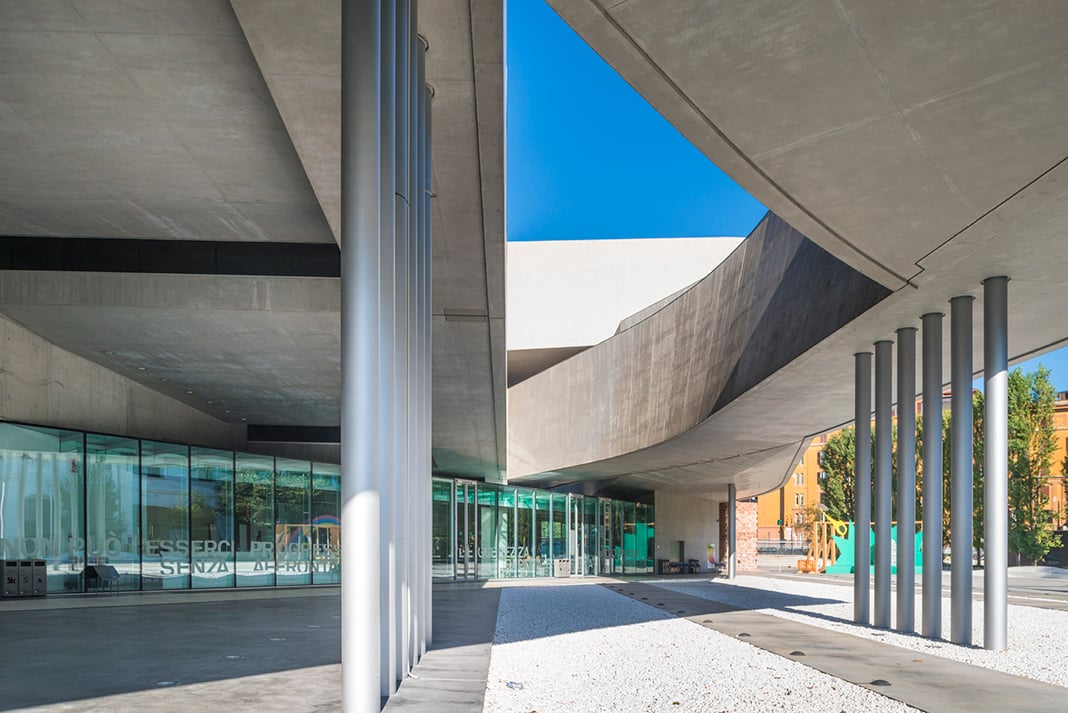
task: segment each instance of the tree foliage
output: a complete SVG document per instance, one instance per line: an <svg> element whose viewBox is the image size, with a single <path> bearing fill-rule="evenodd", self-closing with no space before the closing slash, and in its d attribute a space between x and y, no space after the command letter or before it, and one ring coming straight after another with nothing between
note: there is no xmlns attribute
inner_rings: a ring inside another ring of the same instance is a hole
<svg viewBox="0 0 1068 713"><path fill-rule="evenodd" d="M1053 454L1056 449L1054 419L1056 393L1049 379L1049 370L1039 365L1037 371L1025 373L1019 368L1010 371L1008 382L1008 452L1009 542L1013 550L1034 562L1041 560L1056 543L1051 527L1054 515L1048 508L1049 499L1048 488Z"/></svg>

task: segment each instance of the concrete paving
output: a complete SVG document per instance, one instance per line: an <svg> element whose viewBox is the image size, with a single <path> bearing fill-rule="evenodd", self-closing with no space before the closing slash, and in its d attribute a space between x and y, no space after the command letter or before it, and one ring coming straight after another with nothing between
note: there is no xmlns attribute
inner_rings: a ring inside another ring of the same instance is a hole
<svg viewBox="0 0 1068 713"><path fill-rule="evenodd" d="M53 597L0 603L0 624L4 645L0 649L0 711L63 713L69 711L148 712L197 709L198 713L231 713L235 707L266 713L316 713L340 709L340 607L337 588L322 589L153 593L110 596ZM477 713L482 711L501 587L510 586L557 586L598 583L652 606L928 711L1046 711L1062 709L1067 694L1062 688L902 649L665 590L628 578L590 578L571 580L537 580L479 583L437 583L434 594L435 643L383 710L428 713ZM891 685L872 684L878 678Z"/></svg>
<svg viewBox="0 0 1068 713"><path fill-rule="evenodd" d="M933 656L928 656L852 636L671 591L638 582L607 585L614 591L735 638L931 713L955 713L959 711L1004 711L1046 713L1064 708L1068 693L1064 688Z"/></svg>

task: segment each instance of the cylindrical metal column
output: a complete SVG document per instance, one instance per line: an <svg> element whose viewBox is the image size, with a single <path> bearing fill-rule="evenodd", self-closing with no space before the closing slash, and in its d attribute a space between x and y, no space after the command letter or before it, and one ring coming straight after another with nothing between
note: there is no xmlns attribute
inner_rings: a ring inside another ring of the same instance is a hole
<svg viewBox="0 0 1068 713"><path fill-rule="evenodd" d="M971 645L972 639L973 468L972 360L972 320L973 296L960 296L951 299L951 486L951 625L950 640L956 644Z"/></svg>
<svg viewBox="0 0 1068 713"><path fill-rule="evenodd" d="M737 549L736 528L737 523L736 514L737 503L736 492L736 486L732 483L728 485L728 506L727 510L728 524L728 542L727 575L728 579L732 579L736 577L737 554L736 547Z"/></svg>
<svg viewBox="0 0 1068 713"><path fill-rule="evenodd" d="M916 370L915 355L917 329L910 327L897 329L897 474L896 603L896 629L901 632L912 633L915 629L915 600L916 434L915 400Z"/></svg>
<svg viewBox="0 0 1068 713"><path fill-rule="evenodd" d="M397 138L394 155L396 175L395 202L398 242L394 256L398 278L398 303L397 366L400 373L406 373L410 358L406 324L408 299L407 258L413 227L413 212L411 206L411 170L413 118L414 103L411 89L414 78L411 39L414 29L414 8L408 0L397 0L395 54L397 66L395 94L397 118ZM399 446L393 469L398 500L395 512L397 518L398 564L395 603L397 610L395 659L397 678L402 680L410 669L409 629L410 625L410 519L411 495L408 488L408 476L410 445L406 425L406 413L401 413L396 421ZM397 385L394 398L407 411L407 379Z"/></svg>
<svg viewBox="0 0 1068 713"><path fill-rule="evenodd" d="M990 277L984 281L984 426L985 430L984 491L984 649L1003 650L1007 648L1008 487L1007 454L1008 425L1007 421L1008 399L1007 329L1007 276Z"/></svg>
<svg viewBox="0 0 1068 713"><path fill-rule="evenodd" d="M380 709L380 610L380 487L378 390L380 230L381 52L381 6L379 0L342 0L341 145L341 362L342 384L341 417L341 567L342 571L341 606L342 709L347 713L377 713Z"/></svg>
<svg viewBox="0 0 1068 713"><path fill-rule="evenodd" d="M426 553L424 569L426 584L423 596L425 631L423 649L430 645L433 639L431 522L432 518L432 432L431 428L432 410L432 346L433 242L432 237L433 215L432 106L433 90L428 86L423 89L425 94L424 129L424 190L422 196L424 204L424 222L420 255L423 293L421 320L423 334L421 350L422 380L422 476L425 482L426 532L424 543Z"/></svg>
<svg viewBox="0 0 1068 713"><path fill-rule="evenodd" d="M396 487L395 470L396 456L401 447L394 419L398 412L394 390L397 383L396 357L401 354L396 345L397 291L394 253L401 234L395 219L395 152L397 118L395 100L396 69L395 54L396 0L382 0L381 21L381 50L383 59L381 69L381 208L380 221L381 227L380 272L381 312L379 364L380 453L384 480L381 494L382 532L380 547L382 567L381 578L381 695L388 696L397 690L397 673L395 649L398 612L396 597L399 563L403 561L397 547L399 528L398 510L400 502Z"/></svg>
<svg viewBox="0 0 1068 713"><path fill-rule="evenodd" d="M870 611L871 552L871 474L872 354L868 352L855 353L855 475L854 496L855 500L854 549L854 622L868 626L871 622Z"/></svg>
<svg viewBox="0 0 1068 713"><path fill-rule="evenodd" d="M874 511L875 546L874 557L875 581L874 604L874 626L888 629L891 624L891 552L892 488L891 478L892 464L892 423L891 419L892 385L892 341L882 340L875 343L875 390Z"/></svg>
<svg viewBox="0 0 1068 713"><path fill-rule="evenodd" d="M922 315L923 414L923 511L922 564L923 577L922 634L928 638L941 638L941 609L943 543L942 538L943 481L942 414L942 313L930 313Z"/></svg>
<svg viewBox="0 0 1068 713"><path fill-rule="evenodd" d="M408 561L408 576L410 584L407 603L409 609L410 623L406 645L410 666L414 666L420 656L419 631L420 624L419 607L421 589L418 580L418 558L421 547L419 509L421 504L416 500L421 496L418 477L421 473L421 446L416 429L418 386L415 373L420 362L419 348L416 332L418 317L415 313L419 306L420 288L417 270L421 240L424 207L421 198L424 102L422 88L425 65L424 46L416 34L417 29L413 21L409 37L412 67L410 88L411 118L410 128L409 179L410 231L406 256L408 271L411 277L409 296L409 314L412 321L410 337L411 341L409 358L412 374L408 395L412 411L411 433L407 487L410 494L409 537L412 557ZM412 0L410 8L414 19L417 7L416 1Z"/></svg>

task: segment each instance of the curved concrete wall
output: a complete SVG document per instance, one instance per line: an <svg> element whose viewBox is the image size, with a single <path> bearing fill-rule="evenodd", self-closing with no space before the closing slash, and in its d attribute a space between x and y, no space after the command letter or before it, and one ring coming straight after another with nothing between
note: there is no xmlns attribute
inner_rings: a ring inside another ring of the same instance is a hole
<svg viewBox="0 0 1068 713"><path fill-rule="evenodd" d="M758 453L790 457L800 444L801 433L789 441L745 443L744 427L734 434L717 434L716 443L666 443L694 429L810 348L889 294L888 290L826 252L770 213L746 240L712 273L656 312L609 339L509 389L509 479L551 473L553 483L622 475L704 462L705 467L687 477L727 482L742 464L753 468L764 460ZM731 468L713 467L711 461L722 455L735 461ZM651 461L639 452L656 447L657 455Z"/></svg>

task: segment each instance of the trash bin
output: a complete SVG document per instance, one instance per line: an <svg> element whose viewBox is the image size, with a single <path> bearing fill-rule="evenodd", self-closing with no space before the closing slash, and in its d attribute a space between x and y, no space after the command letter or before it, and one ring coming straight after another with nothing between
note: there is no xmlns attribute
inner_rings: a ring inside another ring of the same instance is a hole
<svg viewBox="0 0 1068 713"><path fill-rule="evenodd" d="M19 568L17 560L0 560L0 581L2 581L2 588L0 588L0 595L3 598L14 598L18 597L19 589Z"/></svg>
<svg viewBox="0 0 1068 713"><path fill-rule="evenodd" d="M47 593L47 576L46 561L42 559L32 560L32 580L30 596L39 597L44 597Z"/></svg>
<svg viewBox="0 0 1068 713"><path fill-rule="evenodd" d="M565 578L570 577L570 559L565 558L563 559L555 559L553 570L555 578Z"/></svg>
<svg viewBox="0 0 1068 713"><path fill-rule="evenodd" d="M20 560L18 563L18 595L21 597L28 597L32 595L33 587L33 560Z"/></svg>

